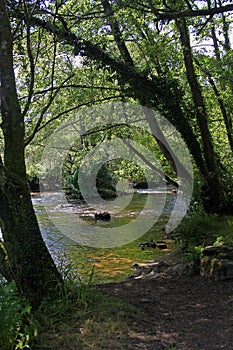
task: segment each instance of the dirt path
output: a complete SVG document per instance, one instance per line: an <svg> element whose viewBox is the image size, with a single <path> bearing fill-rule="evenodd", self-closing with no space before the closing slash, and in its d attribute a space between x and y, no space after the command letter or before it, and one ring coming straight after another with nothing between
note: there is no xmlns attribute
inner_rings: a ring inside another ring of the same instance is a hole
<svg viewBox="0 0 233 350"><path fill-rule="evenodd" d="M141 349L154 350L167 349L190 350L217 350L224 349L229 350L233 349L233 281L217 282L206 280L198 276L193 277L171 278L160 278L152 280L136 280L132 279L119 283L114 283L102 285L98 287L102 292L116 296L130 304L136 306L138 312L129 316L127 321L129 330L128 335L129 342L128 349Z"/></svg>

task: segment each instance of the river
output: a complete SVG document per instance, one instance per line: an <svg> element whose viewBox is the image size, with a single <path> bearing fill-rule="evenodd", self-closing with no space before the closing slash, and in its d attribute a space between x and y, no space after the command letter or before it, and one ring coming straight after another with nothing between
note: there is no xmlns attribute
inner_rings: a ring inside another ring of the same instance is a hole
<svg viewBox="0 0 233 350"><path fill-rule="evenodd" d="M115 211L111 216L111 221L107 222L96 222L94 217L95 209L83 203L74 201L68 204L62 205L58 205L50 209L44 207L43 200L39 194L32 194L32 199L43 237L56 263L65 275L74 274L79 276L83 279L88 279L94 266L94 282L103 282L123 279L128 275L132 273L132 265L135 263L143 263L154 259L167 250L162 251L157 248L142 250L139 245L152 239L155 241L165 239L165 227L177 200L177 196L166 188L157 188L159 189L139 190L134 194L134 198L126 208L120 212ZM137 218L143 212L141 221L145 223L153 216L157 215L155 222L144 235L137 237L134 241L131 237L128 243L115 246L99 247L84 245L64 234L63 226L56 227L57 219L65 228L68 222L74 226L77 218L81 219L85 222L86 226L91 225L102 229L118 227L123 227ZM147 210L143 211L148 195L152 198L161 212L156 214L156 210ZM175 243L170 240L166 240L168 249L172 248ZM164 194L166 199L162 211L159 203L164 201ZM179 205L175 210L179 210Z"/></svg>

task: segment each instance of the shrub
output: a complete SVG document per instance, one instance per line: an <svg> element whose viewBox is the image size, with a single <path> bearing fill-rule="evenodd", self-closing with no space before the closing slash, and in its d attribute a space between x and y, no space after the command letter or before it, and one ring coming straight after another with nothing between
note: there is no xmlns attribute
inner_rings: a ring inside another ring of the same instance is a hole
<svg viewBox="0 0 233 350"><path fill-rule="evenodd" d="M13 282L10 283L6 282L2 279L0 279L0 345L0 349L8 350L29 349L29 343L31 339L37 332L37 328L35 324L32 320L31 311L30 305L17 293L15 283Z"/></svg>
<svg viewBox="0 0 233 350"><path fill-rule="evenodd" d="M208 244L212 244L214 242L215 232L215 226L218 215L214 214L208 214L203 210L198 209L196 212L192 212L187 215L182 222L174 232L178 240L186 244L186 246L204 246Z"/></svg>

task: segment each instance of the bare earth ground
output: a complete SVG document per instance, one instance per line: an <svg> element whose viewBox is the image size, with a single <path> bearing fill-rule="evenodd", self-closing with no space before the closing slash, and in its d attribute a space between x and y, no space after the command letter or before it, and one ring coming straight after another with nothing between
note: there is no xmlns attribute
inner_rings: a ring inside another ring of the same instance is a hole
<svg viewBox="0 0 233 350"><path fill-rule="evenodd" d="M158 278L135 279L131 277L122 282L97 285L93 287L105 295L114 296L116 298L106 298L100 300L108 300L110 304L104 303L99 311L92 316L87 314L82 321L71 318L71 322L53 330L50 329L39 337L38 344L33 348L40 350L92 350L166 350L170 349L183 350L233 350L233 280L219 282L198 276L189 276L175 277L171 275L165 275ZM181 251L175 250L162 256L159 260L170 264L179 263L182 259Z"/></svg>
<svg viewBox="0 0 233 350"><path fill-rule="evenodd" d="M176 278L172 277L147 280L140 280L130 279L123 282L106 284L98 286L98 289L107 294L114 295L129 304L136 306L138 312L128 315L127 323L128 325L128 342L124 349L141 349L154 350L167 349L190 350L217 350L224 349L229 350L233 349L233 281L216 282L202 278L198 276L191 277L182 277Z"/></svg>

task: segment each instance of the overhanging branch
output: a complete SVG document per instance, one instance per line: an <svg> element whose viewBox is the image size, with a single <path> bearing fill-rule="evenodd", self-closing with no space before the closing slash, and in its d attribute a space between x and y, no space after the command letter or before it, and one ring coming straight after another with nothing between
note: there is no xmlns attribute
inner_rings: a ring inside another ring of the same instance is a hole
<svg viewBox="0 0 233 350"><path fill-rule="evenodd" d="M182 11L170 10L158 9L154 6L152 6L150 1L150 8L152 12L157 18L159 20L171 20L184 18L189 17L213 16L217 14L219 14L227 12L232 12L233 10L233 4L217 7L207 9L193 10L189 8L190 9Z"/></svg>
<svg viewBox="0 0 233 350"><path fill-rule="evenodd" d="M146 74L139 72L134 68L119 60L113 57L105 50L90 41L80 37L71 31L54 23L34 16L30 18L31 25L38 26L44 29L53 35L56 34L57 40L73 47L76 55L86 56L93 61L99 63L99 66L110 66L114 71L118 73L119 79L121 84L126 84L125 92L127 96L140 101L141 105L162 110L165 117L178 129L193 155L200 170L204 168L204 162L201 150L200 145L193 131L191 126L183 114L180 104L180 91L175 80L169 79L162 77L155 76L148 78ZM18 11L15 15L19 18L24 18L24 13Z"/></svg>

